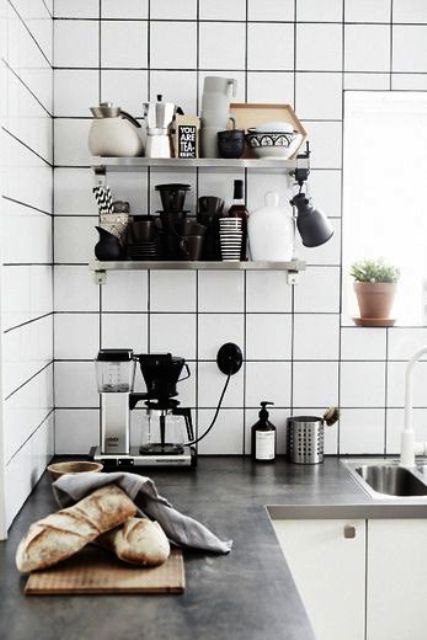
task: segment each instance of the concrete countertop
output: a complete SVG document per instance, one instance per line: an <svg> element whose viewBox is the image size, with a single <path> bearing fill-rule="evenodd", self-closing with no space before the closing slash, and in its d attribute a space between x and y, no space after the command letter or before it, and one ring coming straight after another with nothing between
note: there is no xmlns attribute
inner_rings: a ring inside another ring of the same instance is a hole
<svg viewBox="0 0 427 640"><path fill-rule="evenodd" d="M192 638L200 640L314 640L315 637L273 530L265 507L270 505L272 517L328 517L368 517L427 517L427 503L416 505L401 500L379 503L368 496L350 476L338 459L328 458L322 466L296 466L279 458L274 465L254 465L249 459L240 457L202 457L195 472L183 470L152 471L149 475L156 481L159 491L179 509L200 520L221 537L234 539L233 551L227 557L186 552L187 591L181 596L54 596L24 597L25 577L19 577L14 564L14 556L17 545L31 523L55 509L48 477L43 478L15 521L7 542L0 543L0 639L23 640L37 637L46 640L84 640L95 637L119 640L163 640Z"/></svg>

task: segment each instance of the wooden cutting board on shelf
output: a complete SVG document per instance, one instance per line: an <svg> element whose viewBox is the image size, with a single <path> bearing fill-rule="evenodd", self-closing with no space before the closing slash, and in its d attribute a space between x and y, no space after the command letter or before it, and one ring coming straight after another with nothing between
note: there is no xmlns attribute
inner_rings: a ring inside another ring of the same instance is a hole
<svg viewBox="0 0 427 640"><path fill-rule="evenodd" d="M268 122L285 121L292 125L294 129L300 133L302 137L300 147L294 152L294 157L307 137L307 132L292 108L290 104L268 103L230 103L230 113L234 116L236 128L246 130ZM251 149L246 146L243 158L251 158L255 157Z"/></svg>
<svg viewBox="0 0 427 640"><path fill-rule="evenodd" d="M108 552L100 548L88 546L70 559L51 568L31 574L28 579L24 590L26 595L44 595L133 594L137 593L146 594L179 594L184 592L185 584L184 562L181 550L173 549L169 558L164 564L157 567L144 568L123 563Z"/></svg>

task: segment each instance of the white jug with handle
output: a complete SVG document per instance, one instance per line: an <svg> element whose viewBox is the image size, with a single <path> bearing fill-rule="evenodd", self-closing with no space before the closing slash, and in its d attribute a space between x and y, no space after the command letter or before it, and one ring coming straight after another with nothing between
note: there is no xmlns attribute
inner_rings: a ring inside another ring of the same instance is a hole
<svg viewBox="0 0 427 640"><path fill-rule="evenodd" d="M226 126L229 114L231 98L236 95L237 83L235 79L216 76L207 76L204 81L201 110L201 114L207 123L207 126Z"/></svg>
<svg viewBox="0 0 427 640"><path fill-rule="evenodd" d="M217 138L217 133L226 129L230 120L232 120L234 126L234 119L230 112L230 102L236 91L237 83L235 79L216 76L207 76L204 81L202 100L201 117L201 153L203 157L218 157Z"/></svg>

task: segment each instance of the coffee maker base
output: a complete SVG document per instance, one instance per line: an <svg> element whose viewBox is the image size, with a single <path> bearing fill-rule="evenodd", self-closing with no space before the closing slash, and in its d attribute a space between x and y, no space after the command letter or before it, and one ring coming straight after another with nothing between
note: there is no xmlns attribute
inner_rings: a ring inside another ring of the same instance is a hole
<svg viewBox="0 0 427 640"><path fill-rule="evenodd" d="M108 454L102 453L100 447L91 447L90 454L91 459L104 465L104 471L116 471L121 470L138 472L139 469L147 468L176 467L195 468L197 459L195 449L189 446L183 446L183 453L178 454L176 453L156 455L157 454L141 454L138 447L130 448L130 454Z"/></svg>

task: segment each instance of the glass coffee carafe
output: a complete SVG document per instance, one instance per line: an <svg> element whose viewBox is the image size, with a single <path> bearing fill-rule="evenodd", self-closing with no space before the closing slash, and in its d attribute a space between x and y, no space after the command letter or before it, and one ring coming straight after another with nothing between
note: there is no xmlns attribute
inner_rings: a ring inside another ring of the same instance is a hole
<svg viewBox="0 0 427 640"><path fill-rule="evenodd" d="M175 454L183 452L183 447L190 439L188 431L187 421L185 415L177 415L171 411L158 410L148 409L145 413L141 427L141 443L140 452L148 454Z"/></svg>

